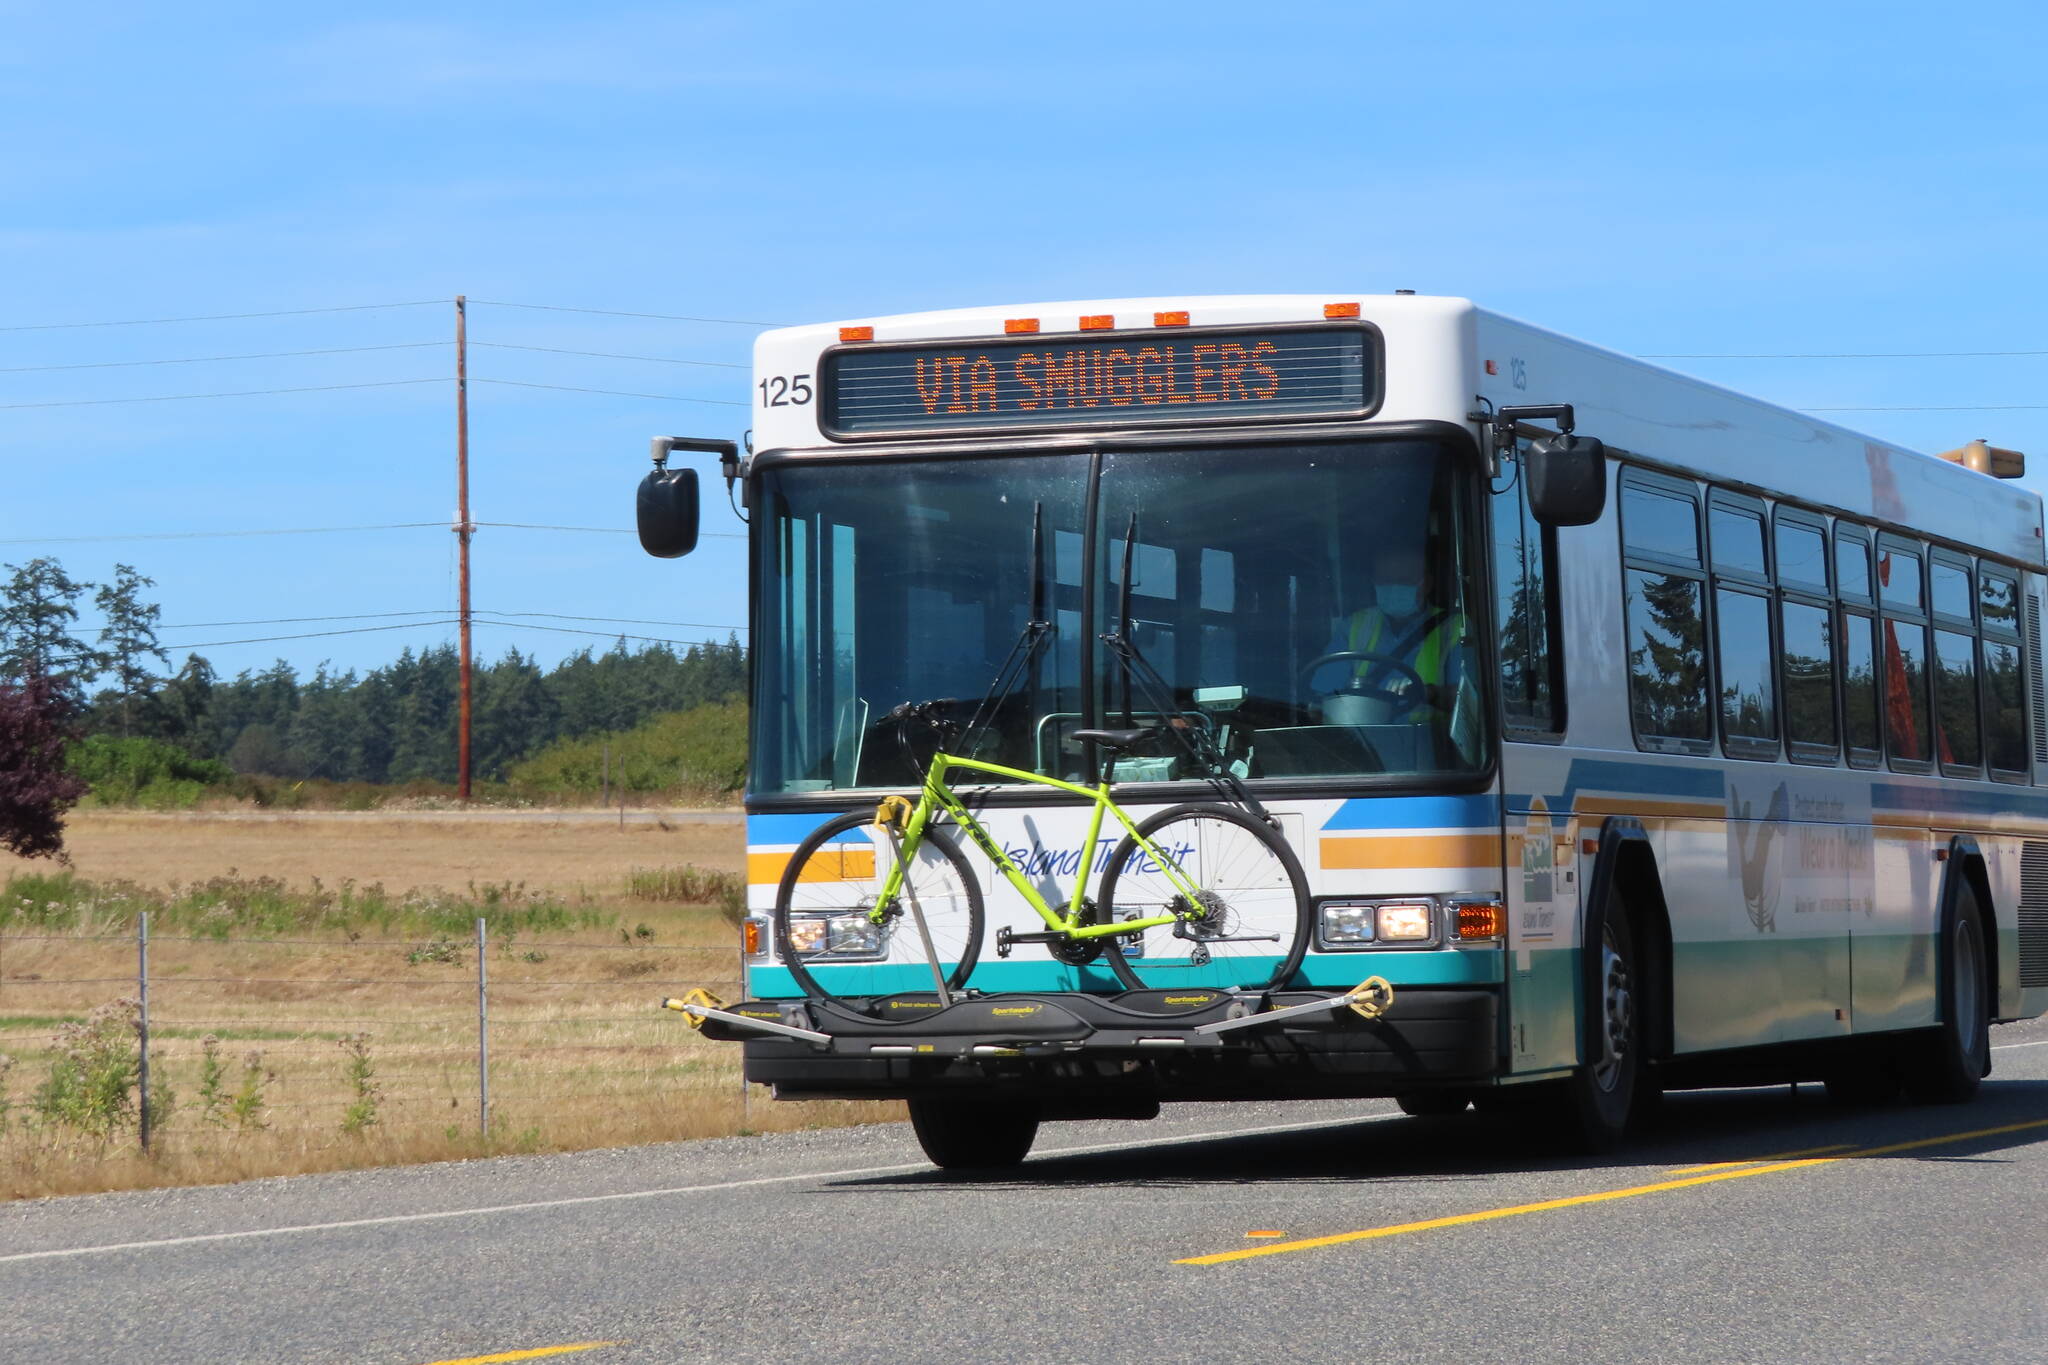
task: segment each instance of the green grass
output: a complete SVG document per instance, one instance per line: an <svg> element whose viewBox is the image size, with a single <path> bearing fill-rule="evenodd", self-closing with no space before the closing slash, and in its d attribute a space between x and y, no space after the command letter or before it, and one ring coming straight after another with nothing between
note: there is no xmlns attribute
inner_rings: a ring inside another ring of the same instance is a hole
<svg viewBox="0 0 2048 1365"><path fill-rule="evenodd" d="M591 905L573 905L556 896L527 890L522 883L470 884L463 894L433 889L391 893L378 884L325 887L316 878L308 889L295 889L278 878L223 876L162 891L123 881L93 882L69 872L16 874L0 890L0 931L86 933L126 927L140 912L149 912L153 929L213 939L283 937L308 934L465 937L473 933L477 917L489 918L494 932L503 935L613 928L617 914Z"/></svg>

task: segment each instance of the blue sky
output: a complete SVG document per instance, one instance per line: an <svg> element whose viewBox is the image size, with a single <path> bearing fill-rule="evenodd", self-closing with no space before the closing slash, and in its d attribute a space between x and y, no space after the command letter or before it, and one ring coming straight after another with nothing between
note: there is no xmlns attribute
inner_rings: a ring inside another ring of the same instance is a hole
<svg viewBox="0 0 2048 1365"><path fill-rule="evenodd" d="M454 506L449 304L150 326L48 326L470 298L477 378L668 396L641 398L480 383L471 390L474 517L488 521L625 529L649 434L739 435L752 327L504 307L504 302L765 322L797 322L991 302L1264 291L1448 293L1631 353L2048 351L2041 315L2048 225L2048 13L2037 5L1593 6L1189 3L1025 9L926 4L556 5L94 7L0 3L0 562L51 553L88 579L127 561L155 579L173 645L384 625L453 604L453 535L435 527L309 535L59 542L51 538L447 522ZM475 542L478 610L537 614L477 630L483 654L515 644L550 661L611 627L566 616L697 623L618 630L691 640L744 621L742 542L717 538L683 562L649 561L628 534L485 528ZM1982 436L2030 451L2048 476L2048 406L2048 383L2048 355L1854 360L1681 360L1670 364L1793 406L1977 409L1833 413L1834 419L1930 451ZM366 667L453 632L433 626L202 649L226 673L271 661ZM144 404L101 400L339 385L390 385ZM205 624L344 616L295 626ZM715 502L707 531L740 529Z"/></svg>

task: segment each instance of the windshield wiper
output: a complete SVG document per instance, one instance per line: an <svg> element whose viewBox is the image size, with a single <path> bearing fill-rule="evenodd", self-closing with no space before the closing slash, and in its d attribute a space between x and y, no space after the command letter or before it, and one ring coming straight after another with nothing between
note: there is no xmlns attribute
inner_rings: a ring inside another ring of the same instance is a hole
<svg viewBox="0 0 2048 1365"><path fill-rule="evenodd" d="M1203 777L1223 795L1269 825L1277 824L1232 770L1206 724L1208 718L1191 716L1173 698L1173 689L1144 656L1135 643L1131 605L1134 551L1139 524L1135 510L1128 521L1123 554L1118 613L1119 630L1098 637L1119 657L1123 692L1123 711L1127 727L1135 721L1130 701L1134 682L1147 708L1167 722L1163 728L1203 770Z"/></svg>
<svg viewBox="0 0 2048 1365"><path fill-rule="evenodd" d="M994 720L996 710L1028 672L1044 645L1054 632L1051 622L1047 620L1043 566L1043 503L1034 503L1030 547L1030 616L962 732L960 753L971 753L978 731Z"/></svg>

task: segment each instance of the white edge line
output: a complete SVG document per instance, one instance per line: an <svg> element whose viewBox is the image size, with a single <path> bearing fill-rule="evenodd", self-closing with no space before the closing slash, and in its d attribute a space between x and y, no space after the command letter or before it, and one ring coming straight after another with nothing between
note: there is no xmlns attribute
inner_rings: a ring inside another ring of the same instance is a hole
<svg viewBox="0 0 2048 1365"><path fill-rule="evenodd" d="M2038 1040L2029 1042L1995 1045L1990 1050L2005 1050L2048 1045L2048 1040Z"/></svg>
<svg viewBox="0 0 2048 1365"><path fill-rule="evenodd" d="M4 1264L378 1226L384 1226L670 1196L814 1180L843 1179L932 1169L926 1161L881 1166L754 1178L733 1181L488 1206L206 1234L161 1239L0 1255L0 1264ZM1152 1139L1051 1149L1037 1154L1044 1157L1085 1155L1202 1141L1344 1127L1402 1117L1398 1114L1376 1114L1348 1118L1177 1135Z"/></svg>

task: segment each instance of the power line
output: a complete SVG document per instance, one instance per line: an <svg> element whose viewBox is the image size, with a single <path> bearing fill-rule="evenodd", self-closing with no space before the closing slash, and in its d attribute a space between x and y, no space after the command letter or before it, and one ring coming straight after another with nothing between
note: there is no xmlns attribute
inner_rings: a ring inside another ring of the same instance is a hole
<svg viewBox="0 0 2048 1365"><path fill-rule="evenodd" d="M446 377L270 389L86 400L0 404L0 410L36 409L119 404L165 402L311 392L377 388L452 382Z"/></svg>
<svg viewBox="0 0 2048 1365"><path fill-rule="evenodd" d="M520 611L493 611L486 614L504 617L538 617L574 621L656 625L682 628L745 631L748 627L716 623L686 622L629 618L615 618L546 612Z"/></svg>
<svg viewBox="0 0 2048 1365"><path fill-rule="evenodd" d="M658 320L758 327L780 327L788 324L746 320L680 315L670 315L578 307L497 301L488 301L472 299L470 303L488 306Z"/></svg>
<svg viewBox="0 0 2048 1365"><path fill-rule="evenodd" d="M2048 355L2048 350L2010 350L2006 351L1958 351L1859 353L1641 353L1636 358L1655 359L1834 359L2033 357Z"/></svg>
<svg viewBox="0 0 2048 1365"><path fill-rule="evenodd" d="M296 357L413 349L449 345L446 341L426 342L271 352L185 358L67 364L0 368L0 374L62 371L221 362L271 358ZM705 362L677 362L682 363L709 363Z"/></svg>
<svg viewBox="0 0 2048 1365"><path fill-rule="evenodd" d="M725 643L717 640L685 640L608 631L585 630L567 627L546 626L527 623L475 618L472 624L522 630L564 633L607 639L629 640L676 645L719 645Z"/></svg>
<svg viewBox="0 0 2048 1365"><path fill-rule="evenodd" d="M586 357L618 359L680 365L746 370L752 368L745 364L631 354L594 352L572 349L470 340L468 344L472 347L483 347Z"/></svg>
<svg viewBox="0 0 2048 1365"><path fill-rule="evenodd" d="M750 406L745 402L648 393L568 386L479 377L471 375L468 382L593 394L730 406Z"/></svg>
<svg viewBox="0 0 2048 1365"><path fill-rule="evenodd" d="M0 545L12 545L173 540L211 538L224 538L379 531L392 529L447 528L447 522L420 522L327 527L200 531L21 538L0 540Z"/></svg>
<svg viewBox="0 0 2048 1365"><path fill-rule="evenodd" d="M456 624L453 617L439 620L419 621L388 625L218 641L161 643L163 650L187 651L220 646L319 638L432 626L444 626Z"/></svg>
<svg viewBox="0 0 2048 1365"><path fill-rule="evenodd" d="M288 624L350 620L378 619L403 616L432 616L445 615L448 608L442 607L424 611L406 611L284 618L221 621L159 626L161 630L170 631L256 625Z"/></svg>
<svg viewBox="0 0 2048 1365"><path fill-rule="evenodd" d="M2008 404L2000 405L1906 406L1807 407L1796 410L1807 412L1974 412L2048 410L2048 404Z"/></svg>
<svg viewBox="0 0 2048 1365"><path fill-rule="evenodd" d="M568 532L614 534L635 534L634 529L617 527L596 527L486 521L474 521L473 525L480 527ZM745 533L700 532L700 538L715 538L746 539Z"/></svg>
<svg viewBox="0 0 2048 1365"><path fill-rule="evenodd" d="M0 328L0 332L7 332L131 326L326 314L439 305L445 305L448 301L443 299L361 305L324 307L247 313L64 323L8 325Z"/></svg>

